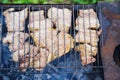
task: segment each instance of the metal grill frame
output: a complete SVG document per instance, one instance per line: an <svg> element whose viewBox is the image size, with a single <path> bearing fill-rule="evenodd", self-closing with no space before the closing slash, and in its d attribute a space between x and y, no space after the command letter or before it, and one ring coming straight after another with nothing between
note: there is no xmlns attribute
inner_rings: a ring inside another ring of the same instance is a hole
<svg viewBox="0 0 120 80"><path fill-rule="evenodd" d="M13 7L19 11L22 8L28 7L30 12L32 8L33 9L36 7L40 8L38 10L44 9L45 10L49 9L47 8L53 7L54 7L54 6L58 8L60 7L64 8L65 7L71 10L72 12L72 26L75 27L75 20L78 15L78 9L81 9L92 8L90 7L94 8L94 11L95 9L98 15L99 20L101 24L101 25L102 26L101 20L102 20L101 14L99 14L99 11L101 11L100 6L96 5L98 4L92 5L54 5L56 4L52 5L5 5L1 4L0 6L1 8L1 12L2 12L6 9L12 7ZM103 72L103 68L100 52L100 50L103 43L102 42L102 34L100 37L100 40L98 44L99 44L98 48L98 52L96 57L97 59L97 60L92 67L96 70L95 73L98 72ZM6 70L4 71L9 70L13 70L14 68L14 71L20 72L22 71L19 71L19 63L16 65L18 65L15 69L14 64L13 62L11 66L12 67L5 68L1 66L0 66L0 70L2 71ZM5 31L4 29L3 31L3 26L4 28L2 21L3 23L3 16L1 13L0 17L1 15L0 22L0 34L3 34L1 35L0 36L0 40L4 39L3 38L3 35ZM2 56L3 52L2 51L2 45L3 45L1 41L0 50L0 57L1 55L0 61L0 65L2 64ZM63 66L59 66L63 68L69 68L64 66ZM74 66L76 67L72 67L74 68L78 68L80 66ZM70 33L72 34L72 32L70 29ZM46 10L45 12L45 17L47 13L46 14ZM83 68L87 66L82 66ZM13 42L14 44L14 40L13 38ZM75 54L75 58L76 60L76 56ZM35 72L34 69L33 72ZM75 28L74 31L75 33ZM103 28L101 27L101 29ZM59 68L58 66L57 68ZM72 68L71 66L70 68ZM14 34L13 35L14 37ZM76 47L76 44L75 45ZM24 48L25 50L25 47ZM34 52L33 53L34 55Z"/></svg>

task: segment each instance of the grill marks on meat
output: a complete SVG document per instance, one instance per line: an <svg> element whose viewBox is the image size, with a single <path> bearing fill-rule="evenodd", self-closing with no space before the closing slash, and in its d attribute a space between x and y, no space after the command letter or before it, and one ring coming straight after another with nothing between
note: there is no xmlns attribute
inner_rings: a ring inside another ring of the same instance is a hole
<svg viewBox="0 0 120 80"><path fill-rule="evenodd" d="M25 26L25 21L28 15L28 8L25 8L24 10L17 12L13 12L14 10L14 8L11 8L9 9L5 11L4 11L3 15L4 15L6 19L5 20L8 32L9 31L23 31L25 27L24 24Z"/></svg>
<svg viewBox="0 0 120 80"><path fill-rule="evenodd" d="M52 20L56 26L58 30L68 32L68 31L71 26L71 18L72 14L70 10L65 8L61 9L60 9L53 7L49 9L48 12L48 16L51 20L52 18Z"/></svg>

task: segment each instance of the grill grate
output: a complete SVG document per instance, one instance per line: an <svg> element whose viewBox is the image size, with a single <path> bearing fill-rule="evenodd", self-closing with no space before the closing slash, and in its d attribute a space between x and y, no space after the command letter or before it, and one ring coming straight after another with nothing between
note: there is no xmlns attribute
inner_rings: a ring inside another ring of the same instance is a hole
<svg viewBox="0 0 120 80"><path fill-rule="evenodd" d="M42 70L48 71L48 72L53 70L53 72L60 69L63 69L63 74L64 72L64 70L67 74L70 71L74 70L73 72L77 70L83 68L81 69L85 70L90 67L90 68L94 69L90 72L93 73L101 73L103 69L100 52L100 48L102 43L102 40L100 39L97 46L98 50L97 54L95 57L96 61L93 63L86 65L85 66L81 64L81 60L80 55L81 53L74 50L78 43L76 43L76 38L75 35L76 35L78 31L75 30L76 23L75 25L76 19L77 18L79 14L79 9L83 10L88 9L94 9L98 16L100 23L101 21L101 14L99 14L100 8L99 10L99 6L95 5L0 5L1 6L0 10L0 35L0 57L1 55L0 62L0 71L10 71L24 73L23 69L22 71L20 66L21 65L21 61L26 61L24 60L28 59L28 66L26 67L24 63L22 68L27 68L27 71L24 71L29 73L31 71L36 73L38 72L34 69L35 65L32 65L30 68L30 56L36 54L35 49L35 47L33 47L32 54L30 55L31 48L32 47L28 46L28 53L26 58L25 52L26 46L23 47L23 60L21 60L20 53L20 48L21 44L20 39L21 36L24 36L23 39L25 39L25 37L26 33L28 36L30 36L32 32L34 38L36 31L37 30L34 30L36 24L34 24L34 20L38 18L39 16L39 20L42 18L39 13L38 17L33 16L35 13L32 14L32 18L29 17L31 11L38 11L43 10L45 18L48 18L48 10L53 7L55 7L61 9L66 8L70 10L71 10L71 21L70 25L71 25L67 34L71 35L72 36L70 39L70 48L68 53L60 56L59 48L62 48L58 45L57 47L58 53L55 55L60 57L57 57L49 62L47 62L47 58L45 59L45 63L47 64ZM7 44L3 43L3 40L6 36L9 31L8 32L7 26L7 22L5 22L6 18L4 17L2 13L9 8L14 8L16 12L17 11L20 11L26 8L28 8L28 15L26 19L25 17L25 10L23 13L24 13L23 17L22 14L22 13L18 13L19 17L18 16L18 20L15 17L15 13L13 13L13 19L13 24L18 24L15 22L14 21L18 21L19 25L17 26L21 26L20 20L19 20L21 17L25 18L25 24L23 24L25 27L26 28L21 31L19 31L20 29L20 27L18 27L18 35L17 37L14 38L16 30L15 31L16 26L14 25L13 26L13 31L15 32L12 32L13 37L12 38L12 50L13 50L18 47L18 60L17 62L13 61L12 56L13 52L11 51L10 50L9 45L11 44L5 43ZM31 43L29 44L32 45L37 45L41 43L39 43L36 44L32 37L29 37L24 41ZM49 33L52 35L46 36L48 35L45 35L45 46L42 46L46 49L47 44L48 46L47 39L49 36L53 36L55 34ZM62 49L64 49L64 54L66 47L65 46L67 42L65 41L66 34L64 33L65 35L63 36L63 45ZM28 28L28 24L29 26L30 19L33 19L33 23L32 25L33 31L30 31ZM48 26L47 25L47 20L45 20L45 34L46 34L47 34L47 27L50 27ZM66 23L67 20L63 19L67 16L64 14L63 15L63 17L61 20L63 20L63 27L65 22ZM55 54L53 52L56 47L55 48L53 44L50 46L52 47L51 54ZM38 36L39 42L44 38L39 37L41 34L41 29ZM74 47L72 47L71 39L72 37L75 41L73 44L74 44ZM83 29L85 32L85 22L84 24L85 19L83 18ZM18 36L18 45L17 46L13 46L16 44L15 40ZM55 30L59 30L60 26L56 28L55 24L53 24L53 28L57 29ZM54 43L53 37L49 38L51 39L50 43ZM32 63L34 64L35 62L34 58L36 58L37 57L33 57ZM60 35L61 31L57 31L57 33L56 35ZM59 41L62 40L62 37L60 40L59 36L58 36L57 40ZM40 25L43 24L39 22L38 26L39 28L40 29ZM57 9L57 16L61 16L60 15ZM47 50L45 50L44 54L48 54L47 53ZM56 15L51 13L51 16L55 16ZM25 33L22 35L20 35L20 32ZM84 40L86 40L86 38L88 37L84 36ZM63 33L65 30L65 26L63 29ZM87 52L86 49L86 44L85 47L85 52ZM81 36L80 35L82 34L79 34L79 40ZM39 54L38 57L40 60L40 56ZM91 25L90 23L90 19L89 21L89 25ZM39 59L39 65L41 62ZM45 55L45 57L49 57L46 55ZM58 20L58 24L59 26L59 21ZM91 36L91 31L90 30L90 34ZM52 26L52 22L50 25ZM92 53L92 49L91 47L91 51ZM93 37L90 37L90 38L91 39ZM63 13L64 13L64 11L63 9ZM50 51L49 48L48 51ZM83 16L85 15L84 13ZM102 38L101 36L99 37ZM40 46L39 49L40 51ZM64 69L68 69L66 70ZM41 71L40 69L39 71ZM97 34L97 31L96 32ZM85 33L84 34L85 36ZM58 43L59 45L59 42Z"/></svg>

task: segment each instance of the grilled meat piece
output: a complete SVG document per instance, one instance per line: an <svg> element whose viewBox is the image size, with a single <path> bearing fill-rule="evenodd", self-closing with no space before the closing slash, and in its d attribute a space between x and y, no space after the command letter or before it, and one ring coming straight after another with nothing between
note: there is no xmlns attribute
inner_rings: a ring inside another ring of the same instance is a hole
<svg viewBox="0 0 120 80"><path fill-rule="evenodd" d="M17 51L12 54L12 59L16 62L18 62L19 59L23 58L29 53L29 57L33 57L35 55L39 52L39 48L35 46L28 44L30 43L25 43L22 49L17 50ZM24 60L25 60L26 59L24 59Z"/></svg>
<svg viewBox="0 0 120 80"><path fill-rule="evenodd" d="M70 10L65 8L61 9L60 9L53 7L49 9L48 12L48 16L51 20L52 18L52 20L55 24L58 29L58 30L62 31L66 30L64 31L68 32L68 28L67 30L66 27L69 28L71 27L71 18L72 14ZM65 28L65 29L64 30L64 28Z"/></svg>
<svg viewBox="0 0 120 80"><path fill-rule="evenodd" d="M48 49L47 45L52 45L52 42L57 34L57 30L53 29L41 29L43 30L39 30L31 34L32 37L36 45L39 45L40 47L44 47Z"/></svg>
<svg viewBox="0 0 120 80"><path fill-rule="evenodd" d="M30 31L33 31L45 29L51 29L53 27L53 23L52 23L51 19L43 19L45 20L37 21L36 21L29 23L28 27Z"/></svg>
<svg viewBox="0 0 120 80"><path fill-rule="evenodd" d="M40 44L40 48L41 46L42 48L44 43L44 45L44 47L48 50L50 54L49 54L47 63L48 63L57 58L60 57L65 54L69 52L72 47L73 49L73 41L74 41L72 37L68 34L64 32L61 32L57 35L55 32L54 37L50 35L52 34L49 34L52 32L49 33L48 38L46 36L46 44L45 46L44 42L45 44L45 38L42 34L41 39L39 44L39 40L36 39L39 37L34 37L40 35L38 33L40 32L36 32L33 39L34 39L34 40L37 44L36 45ZM41 45L42 43L42 46Z"/></svg>
<svg viewBox="0 0 120 80"><path fill-rule="evenodd" d="M82 64L85 65L95 62L97 60L92 56L96 56L97 52L97 47L94 47L88 44L80 44L80 45L75 47L75 50L80 52L81 60L82 60Z"/></svg>
<svg viewBox="0 0 120 80"><path fill-rule="evenodd" d="M23 48L25 46L23 45L24 43L15 42L10 44L9 43L9 48L11 52L14 52L19 50Z"/></svg>
<svg viewBox="0 0 120 80"><path fill-rule="evenodd" d="M56 20L56 19L61 18L65 18L65 19L69 18L70 20L71 12L70 10L65 8L61 9L60 9L53 7L49 9L48 12L48 17L52 19L54 23Z"/></svg>
<svg viewBox="0 0 120 80"><path fill-rule="evenodd" d="M79 10L79 16L82 17L93 17L97 18L97 16L96 12L92 9L85 9L83 10Z"/></svg>
<svg viewBox="0 0 120 80"><path fill-rule="evenodd" d="M30 59L30 67L33 67L37 70L41 70L44 66L45 68L46 64L57 58L62 56L70 51L71 48L73 48L73 38L68 34L64 32L60 32L59 34L54 36L53 43L52 45L50 41L52 39L48 38L49 41L47 41L47 49L43 49L43 48L40 49L40 53L39 53L33 57L31 58ZM25 64L28 64L24 62L22 63L21 62L21 67L25 67L24 66L23 64L27 65ZM27 59L26 61L28 61L28 59L29 58L24 58Z"/></svg>
<svg viewBox="0 0 120 80"><path fill-rule="evenodd" d="M97 47L94 47L88 44L80 44L77 46L75 46L75 50L81 52L81 56L85 56L83 57L88 56L96 56L98 49L97 51Z"/></svg>
<svg viewBox="0 0 120 80"><path fill-rule="evenodd" d="M35 66L33 67L37 70L40 70L44 68L48 62L48 57L50 53L45 49L41 50L41 52L39 54L39 59L36 61L35 61L33 65L30 66Z"/></svg>
<svg viewBox="0 0 120 80"><path fill-rule="evenodd" d="M4 17L5 15L5 20L8 32L9 31L23 31L25 27L25 21L28 15L28 8L23 9L22 11L16 12L11 12L14 11L14 8L9 8L9 9L3 12Z"/></svg>
<svg viewBox="0 0 120 80"><path fill-rule="evenodd" d="M73 46L73 41L74 41L72 37L68 34L64 32L61 31L55 38L53 41L54 42L51 48L50 46L48 47L50 52L51 54L52 52L51 57L53 61L54 59L60 57L69 52L72 47L73 49L74 44Z"/></svg>
<svg viewBox="0 0 120 80"><path fill-rule="evenodd" d="M97 46L97 42L99 41L98 36L100 34L101 30L99 31L94 30L86 29L79 28L78 32L75 36L75 40L76 42L87 43L91 44L93 46Z"/></svg>
<svg viewBox="0 0 120 80"><path fill-rule="evenodd" d="M19 32L8 32L6 36L3 40L3 43L8 43L12 44L14 41L14 43L18 42L19 44L23 44L25 41L29 36L27 33Z"/></svg>
<svg viewBox="0 0 120 80"><path fill-rule="evenodd" d="M97 60L95 58L91 56L86 56L88 57L81 57L82 65L86 65L94 62Z"/></svg>
<svg viewBox="0 0 120 80"><path fill-rule="evenodd" d="M55 24L58 30L66 32L68 32L69 29L71 25L71 20L63 18L58 18L55 22Z"/></svg>
<svg viewBox="0 0 120 80"><path fill-rule="evenodd" d="M38 11L31 11L29 15L29 22L31 23L35 21L40 21L45 19L44 15L44 11L42 10Z"/></svg>
<svg viewBox="0 0 120 80"><path fill-rule="evenodd" d="M29 65L29 67L31 67L31 68L35 68L36 70L40 70L43 69L46 65L48 63L48 60L49 58L48 57L50 53L45 48L40 48L40 52L37 53L35 56L29 58L29 63L28 60L24 62L23 62L20 64L21 69L26 69L28 66ZM24 66L25 63L25 66ZM27 58L28 59L28 58ZM30 63L30 64L29 64Z"/></svg>
<svg viewBox="0 0 120 80"><path fill-rule="evenodd" d="M78 30L80 28L84 28L87 29L85 28L89 29L87 28L92 29L90 28L94 29L98 29L100 26L100 24L96 14L93 9L89 9L85 10L79 10L79 15L76 20L76 29Z"/></svg>
<svg viewBox="0 0 120 80"><path fill-rule="evenodd" d="M28 67L32 67L36 69L36 70L40 70L44 68L42 67L45 67L47 63L48 63L57 58L62 56L70 51L71 48L73 48L73 41L74 41L72 37L68 34L64 32L60 32L57 36L56 30L55 32L53 32L54 37L52 36L51 35L51 31L53 30L48 30L49 32L48 36L47 34L48 38L48 41L46 41L46 43L47 45L44 44L44 47L46 48L40 48L40 50L41 51L37 52L37 54L30 57L29 58L29 54L26 54L25 58L22 54L23 57L21 59L22 62L20 64L21 69L25 69L29 66L27 65L31 65ZM35 32L34 36L33 40L34 38L35 43L38 43L35 45L39 45L39 41L38 35L39 37L39 31L38 31L36 32ZM42 36L40 36L42 40L40 40L41 44L43 44L42 39L45 43L45 38L43 35L46 35L45 32L42 32L44 33L40 35ZM43 29L43 31L46 31L44 29ZM37 38L38 40L36 40ZM59 46L59 50L58 48ZM30 52L32 52L31 50ZM24 65L25 63L25 67ZM46 39L47 40L47 37ZM31 64L28 64L29 63Z"/></svg>

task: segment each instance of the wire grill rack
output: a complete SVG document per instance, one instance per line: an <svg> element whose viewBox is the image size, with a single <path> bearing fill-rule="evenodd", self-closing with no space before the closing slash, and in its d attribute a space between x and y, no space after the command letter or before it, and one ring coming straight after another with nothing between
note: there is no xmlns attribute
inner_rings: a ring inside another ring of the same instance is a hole
<svg viewBox="0 0 120 80"><path fill-rule="evenodd" d="M10 45L6 43L5 45L3 42L3 40L6 36L8 32L7 27L5 20L5 18L2 13L6 10L10 8L14 8L16 12L17 11L20 11L26 8L28 8L28 16L25 21L24 28L25 26L25 29L21 31L19 31L20 27L19 26L18 32L19 36L18 37L18 45L16 46L14 46L15 42L14 41L14 33L17 32L14 29L15 29L14 24L13 27L14 32L13 30L12 34L13 32L12 45L13 43L12 48L13 49L17 47L18 47L18 57L20 54L20 44L21 46L20 39L20 32L22 32L24 33L23 37L25 40L25 34L26 34L30 35L31 33L29 29L28 30L28 25L30 21L30 19L29 15L31 11L35 11L44 10L44 14L45 18L48 18L47 12L48 14L48 9L55 7L61 9L66 8L70 10L71 10L72 15L71 18L71 27L69 28L68 35L69 33L76 42L75 36L76 32L75 27L76 26L75 22L77 17L78 17L79 13L79 9L83 10L86 9L94 9L94 10L97 14L97 15L102 27L101 19L102 21L102 17L100 13L99 13L101 9L99 8L101 7L96 4L94 5L0 5L0 38L0 70L2 71L6 70L5 71L11 70L19 72L23 72L20 67L20 63L21 61L19 56L18 62L14 62L12 59L12 54L13 54L10 50L8 46ZM87 65L83 66L81 63L80 56L79 57L80 52L75 51L74 49L77 45L75 41L74 43L74 47L70 49L68 53L59 57L52 61L48 63L47 64L46 62L47 66L52 67L51 64L55 66L57 68L64 68L69 69L74 68L72 69L84 68L88 67ZM93 66L91 66L91 67L96 70L91 71L94 72L102 72L103 68L102 63L100 52L100 48L102 47L102 36L99 37L100 39L98 43L98 47L97 45L98 51L96 57L95 55L96 61L94 62L95 63L89 64ZM28 42L33 45L36 45L34 41L30 36L29 38L27 38L26 42ZM73 62L72 64L68 66L69 61L68 56L69 58L71 54ZM31 67L27 67L25 68L28 68L28 72L30 69L34 72L35 72L34 65ZM16 18L14 18L15 15L13 13L13 25L14 23L15 25L14 21L17 21ZM19 14L19 18L22 17L20 13ZM63 17L63 23L65 23L65 21ZM45 36L45 42L46 40L46 38L49 36ZM24 55L25 53L25 47L23 47L24 49ZM18 26L22 25L19 22ZM34 36L35 31L33 30L33 34ZM30 52L30 47L28 48L29 52ZM33 52L33 56L35 54L34 50ZM34 22L34 16L33 16L32 17ZM28 62L30 62L30 59L28 59ZM64 47L63 45L63 49L65 49L65 46ZM61 64L61 61L63 65L58 65ZM54 16L54 14L50 14L53 16ZM40 40L42 39L38 36ZM34 25L33 23L33 28L34 29ZM60 31L56 32L59 33L60 33ZM64 35L64 41L65 39L65 37ZM60 39L58 38L58 40L62 40ZM65 41L64 42L64 46L65 45ZM84 38L86 39L85 35ZM25 65L24 64L24 69L25 67ZM58 16L60 15L58 14L57 14ZM24 15L23 15L24 17L26 16ZM103 28L101 27L100 27L101 29ZM45 33L47 33L46 30ZM24 58L25 61L26 58ZM44 44L47 45L46 43ZM33 62L34 64L34 59ZM62 15L64 16L64 14ZM38 17L40 17L39 15ZM45 25L47 25L46 23ZM25 57L25 55L23 56ZM30 56L29 54L28 56ZM33 14L34 15L34 12ZM84 22L84 19L83 20ZM71 47L71 44L70 45ZM59 50L59 47L58 48ZM65 50L64 51L65 53Z"/></svg>

